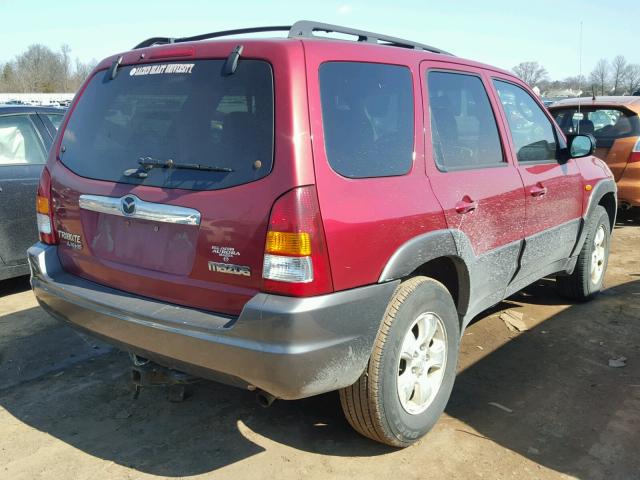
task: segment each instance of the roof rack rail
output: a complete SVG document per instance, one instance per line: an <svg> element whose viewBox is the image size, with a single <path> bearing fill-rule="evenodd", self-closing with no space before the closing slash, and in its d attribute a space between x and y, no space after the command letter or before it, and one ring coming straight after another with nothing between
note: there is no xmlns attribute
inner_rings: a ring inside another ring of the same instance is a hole
<svg viewBox="0 0 640 480"><path fill-rule="evenodd" d="M187 42L235 35L249 33L255 33L277 31L289 31L292 26L266 26L264 27L257 27L222 31L203 34L194 36L177 38L167 37L153 37L143 41L134 47L134 49L144 48L149 46L166 44Z"/></svg>
<svg viewBox="0 0 640 480"><path fill-rule="evenodd" d="M165 37L152 37L136 45L134 49L144 48L149 46L202 40L249 33L254 33L278 31L288 31L288 38L324 38L316 36L313 32L337 33L355 36L358 42L364 42L376 44L421 50L442 54L453 55L438 48L404 39L367 31L312 21L302 20L295 23L291 26L268 26L229 30L209 33L194 36L177 38Z"/></svg>
<svg viewBox="0 0 640 480"><path fill-rule="evenodd" d="M357 41L385 45L424 50L435 53L452 55L438 48L404 39L399 38L377 33L329 24L312 21L301 20L297 22L290 28L288 38L315 38L314 32L340 33L359 37Z"/></svg>

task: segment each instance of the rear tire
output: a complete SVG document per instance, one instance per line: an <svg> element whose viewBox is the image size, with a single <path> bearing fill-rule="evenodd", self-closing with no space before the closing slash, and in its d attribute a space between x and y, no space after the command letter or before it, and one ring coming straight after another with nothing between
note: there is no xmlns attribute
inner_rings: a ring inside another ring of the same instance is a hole
<svg viewBox="0 0 640 480"><path fill-rule="evenodd" d="M610 246L610 220L605 208L598 205L585 226L587 231L584 243L580 252L574 272L568 276L560 276L555 279L559 293L568 298L582 302L592 299L601 291L608 261Z"/></svg>
<svg viewBox="0 0 640 480"><path fill-rule="evenodd" d="M355 384L340 390L341 404L346 418L353 428L361 434L378 442L397 447L406 447L415 442L432 428L444 410L452 390L457 364L460 330L456 307L447 289L440 282L421 276L412 278L400 284L389 303L366 370Z"/></svg>

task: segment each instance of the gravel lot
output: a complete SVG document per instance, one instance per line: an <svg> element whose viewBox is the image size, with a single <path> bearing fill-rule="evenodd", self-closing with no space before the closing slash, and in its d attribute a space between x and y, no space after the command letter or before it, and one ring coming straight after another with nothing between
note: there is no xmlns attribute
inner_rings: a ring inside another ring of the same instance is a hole
<svg viewBox="0 0 640 480"><path fill-rule="evenodd" d="M569 305L554 293L553 281L541 281L480 316L465 333L457 383L445 415L426 439L405 450L394 450L371 442L353 433L341 414L336 393L294 402L277 401L269 410L258 406L252 393L207 382L198 383L192 397L182 403L169 403L163 389L144 389L138 400L131 399L128 356L52 320L37 305L25 278L0 283L0 478L13 480L41 478L102 479L170 477L226 478L338 478L379 479L387 472L398 478L523 478L640 479L640 223L622 222L616 227L605 292L590 304ZM528 331L509 330L500 316L506 310L521 312ZM608 360L626 356L626 367L610 368Z"/></svg>

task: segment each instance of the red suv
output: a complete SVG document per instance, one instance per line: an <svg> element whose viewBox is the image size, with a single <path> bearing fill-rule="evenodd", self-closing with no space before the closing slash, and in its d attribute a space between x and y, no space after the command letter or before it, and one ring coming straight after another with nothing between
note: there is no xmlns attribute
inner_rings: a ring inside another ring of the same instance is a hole
<svg viewBox="0 0 640 480"><path fill-rule="evenodd" d="M289 27L266 27L181 38L152 38L129 52L103 60L79 91L57 137L38 189L37 210L41 241L29 250L33 289L42 307L54 316L165 367L256 390L266 399L297 399L338 389L347 420L363 435L394 446L408 446L427 432L443 411L453 385L461 333L474 316L543 276L554 275L563 293L584 301L601 290L616 209L616 186L608 167L593 155L593 140L587 135L564 135L529 88L508 72L456 57L426 45L364 31L304 21ZM281 29L289 31L288 38L214 40L224 35ZM316 36L318 30L354 36L357 42Z"/></svg>

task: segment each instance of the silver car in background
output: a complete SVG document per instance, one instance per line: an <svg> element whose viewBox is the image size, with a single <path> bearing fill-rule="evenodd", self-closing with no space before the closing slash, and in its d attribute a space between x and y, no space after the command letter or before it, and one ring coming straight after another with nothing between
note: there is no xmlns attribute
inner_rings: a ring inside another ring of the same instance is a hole
<svg viewBox="0 0 640 480"><path fill-rule="evenodd" d="M56 134L57 129L63 118L65 110L60 108L42 107L26 105L0 105L0 280L29 274L26 251L38 238L35 210L36 192L41 172L46 160L48 151Z"/></svg>

